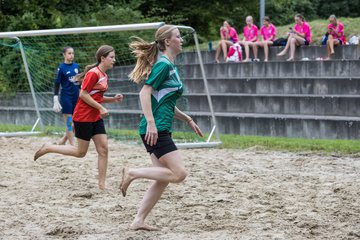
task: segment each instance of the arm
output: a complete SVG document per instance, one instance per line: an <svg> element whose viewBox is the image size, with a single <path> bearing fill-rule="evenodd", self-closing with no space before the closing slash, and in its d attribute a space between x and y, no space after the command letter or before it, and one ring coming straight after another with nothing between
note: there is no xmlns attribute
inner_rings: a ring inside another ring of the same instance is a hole
<svg viewBox="0 0 360 240"><path fill-rule="evenodd" d="M123 95L121 94L117 94L113 97L105 97L104 95L103 99L103 103L112 103L121 102L123 99Z"/></svg>
<svg viewBox="0 0 360 240"><path fill-rule="evenodd" d="M141 90L139 94L140 96L140 101L143 113L147 122L147 131L145 137L145 141L151 146L155 145L157 141L158 135L158 134L154 118L152 111L151 99L151 95L153 91L153 87L145 84Z"/></svg>
<svg viewBox="0 0 360 240"><path fill-rule="evenodd" d="M54 88L53 105L53 111L56 112L60 112L62 109L62 107L59 101L59 96L58 98L59 93L61 78L61 72L59 68L58 67L57 74L54 84Z"/></svg>
<svg viewBox="0 0 360 240"><path fill-rule="evenodd" d="M90 106L94 108L99 110L101 115L101 116L105 116L109 115L109 114L108 110L99 103L94 100L86 90L81 89L79 97L80 98L86 103Z"/></svg>
<svg viewBox="0 0 360 240"><path fill-rule="evenodd" d="M181 111L176 107L175 106L174 116L175 118L187 123L194 131L196 134L202 137L203 137L203 135L200 129L196 123L194 122L192 118L183 112Z"/></svg>

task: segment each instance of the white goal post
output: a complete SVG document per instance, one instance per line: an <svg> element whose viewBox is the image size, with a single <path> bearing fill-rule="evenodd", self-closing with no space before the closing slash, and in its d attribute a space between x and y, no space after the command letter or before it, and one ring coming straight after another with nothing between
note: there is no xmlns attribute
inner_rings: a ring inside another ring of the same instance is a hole
<svg viewBox="0 0 360 240"><path fill-rule="evenodd" d="M36 97L31 76L27 62L26 55L21 40L22 37L45 36L56 35L83 34L88 33L101 33L114 32L129 31L157 29L165 24L164 22L156 22L152 23L131 24L93 27L85 27L71 28L55 29L41 30L27 31L5 32L0 33L0 38L9 38L16 39L19 45L26 74L34 103L37 119L31 131L30 132L12 133L0 133L0 136L19 136L40 133L35 131L34 130L38 123L42 131L44 131L44 127L38 103L38 99ZM209 147L212 147L221 144L218 130L216 127L216 120L214 112L210 93L209 92L208 84L203 64L197 33L192 27L186 26L176 26L181 30L191 31L195 43L198 60L204 85L204 89L209 106L209 111L211 114L211 131L206 141L193 143L179 143L176 145L180 148ZM216 141L210 141L215 137Z"/></svg>

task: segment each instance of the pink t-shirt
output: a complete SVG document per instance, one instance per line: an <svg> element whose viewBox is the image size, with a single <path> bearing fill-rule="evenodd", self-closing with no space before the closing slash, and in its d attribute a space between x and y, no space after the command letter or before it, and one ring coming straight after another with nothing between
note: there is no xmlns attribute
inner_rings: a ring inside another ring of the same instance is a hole
<svg viewBox="0 0 360 240"><path fill-rule="evenodd" d="M312 37L310 25L306 22L303 22L302 25L295 24L294 29L298 32L302 34L305 34L305 41L306 39L309 44L311 41L311 35Z"/></svg>
<svg viewBox="0 0 360 240"><path fill-rule="evenodd" d="M238 41L238 35L235 29L236 28L230 27L229 30L229 35L230 39L228 39L234 43L237 43ZM226 38L226 31L222 30L221 31L221 35L225 38Z"/></svg>
<svg viewBox="0 0 360 240"><path fill-rule="evenodd" d="M263 37L264 40L274 41L276 36L276 27L272 24L270 24L267 28L265 25L261 27L260 33Z"/></svg>
<svg viewBox="0 0 360 240"><path fill-rule="evenodd" d="M258 39L258 30L257 26L253 24L250 28L246 25L243 30L243 34L245 38L246 41L249 41L255 37L255 40L253 41L257 41Z"/></svg>
<svg viewBox="0 0 360 240"><path fill-rule="evenodd" d="M337 34L333 33L332 35L334 39L338 39L342 41L344 44L345 39L344 30L344 25L342 23L338 22L337 23L337 27L336 27L332 24L331 23L328 25L328 29L331 29L329 28L335 29L335 32L339 34L341 35L339 37Z"/></svg>

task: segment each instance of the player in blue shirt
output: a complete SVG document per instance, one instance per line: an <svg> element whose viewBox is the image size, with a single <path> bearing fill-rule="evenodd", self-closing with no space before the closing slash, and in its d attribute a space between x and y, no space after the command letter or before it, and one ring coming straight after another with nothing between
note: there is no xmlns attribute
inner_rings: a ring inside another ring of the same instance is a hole
<svg viewBox="0 0 360 240"><path fill-rule="evenodd" d="M79 83L75 77L76 75L80 73L80 68L77 63L73 62L74 58L74 49L71 47L64 47L62 53L64 58L64 62L60 64L57 70L57 75L55 80L54 97L54 103L53 110L56 112L62 112L65 124L66 124L66 135L57 143L62 145L66 144L67 139L71 145L75 145L75 141L73 131L72 115L79 95ZM59 101L59 92L61 86L60 97Z"/></svg>

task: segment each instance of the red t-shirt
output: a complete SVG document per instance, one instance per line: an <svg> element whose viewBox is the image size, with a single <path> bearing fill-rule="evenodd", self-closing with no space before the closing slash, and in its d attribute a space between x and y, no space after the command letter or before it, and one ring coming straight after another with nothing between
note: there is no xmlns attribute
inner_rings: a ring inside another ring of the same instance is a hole
<svg viewBox="0 0 360 240"><path fill-rule="evenodd" d="M88 92L93 99L97 102L101 104L103 100L103 96L105 92L108 88L108 78L107 74L101 71L98 67L94 67L87 72L81 85L81 89ZM79 97L73 113L73 120L79 122L95 122L101 119L100 111L97 109L89 105L85 102Z"/></svg>

